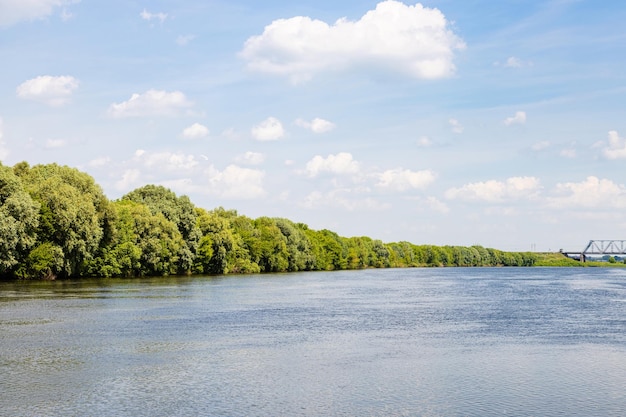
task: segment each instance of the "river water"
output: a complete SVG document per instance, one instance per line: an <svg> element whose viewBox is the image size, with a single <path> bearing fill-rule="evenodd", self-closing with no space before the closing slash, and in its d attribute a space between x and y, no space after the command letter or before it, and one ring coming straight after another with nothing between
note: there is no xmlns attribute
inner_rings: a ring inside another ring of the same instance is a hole
<svg viewBox="0 0 626 417"><path fill-rule="evenodd" d="M20 283L0 283L0 416L420 416L624 416L626 412L626 270L602 268L435 268L303 273L273 275Z"/></svg>

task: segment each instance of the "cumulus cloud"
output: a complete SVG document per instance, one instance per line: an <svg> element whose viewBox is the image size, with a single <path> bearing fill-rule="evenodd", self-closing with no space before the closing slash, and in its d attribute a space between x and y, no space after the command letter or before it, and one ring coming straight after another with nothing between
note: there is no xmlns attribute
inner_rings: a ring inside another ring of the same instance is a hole
<svg viewBox="0 0 626 417"><path fill-rule="evenodd" d="M417 144L420 147L428 147L432 146L433 142L432 141L429 137L425 136L423 136L418 139Z"/></svg>
<svg viewBox="0 0 626 417"><path fill-rule="evenodd" d="M103 167L109 165L111 162L111 158L107 157L100 157L90 161L88 164L90 167L97 168Z"/></svg>
<svg viewBox="0 0 626 417"><path fill-rule="evenodd" d="M550 147L550 142L548 141L541 141L532 145L531 148L532 150L537 152L541 151Z"/></svg>
<svg viewBox="0 0 626 417"><path fill-rule="evenodd" d="M265 120L251 129L251 133L253 138L260 141L270 141L277 140L285 136L285 131L283 126L281 122L277 119L273 117L270 117Z"/></svg>
<svg viewBox="0 0 626 417"><path fill-rule="evenodd" d="M498 67L511 68L515 68L529 67L533 66L533 61L525 61L515 56L510 56L503 62L498 61L494 62L494 66Z"/></svg>
<svg viewBox="0 0 626 417"><path fill-rule="evenodd" d="M122 191L127 191L137 187L139 185L139 181L141 176L141 173L139 169L134 168L125 170L120 179L120 180L116 181L115 186L116 189Z"/></svg>
<svg viewBox="0 0 626 417"><path fill-rule="evenodd" d="M17 87L16 92L18 97L24 99L31 100L47 104L53 106L60 106L69 102L72 94L79 86L79 81L75 78L71 76L56 76L44 75L25 81Z"/></svg>
<svg viewBox="0 0 626 417"><path fill-rule="evenodd" d="M388 170L376 175L379 183L375 184L379 187L397 191L404 191L410 189L419 189L424 188L431 184L435 179L435 175L431 170L413 171L406 169L398 168L394 169Z"/></svg>
<svg viewBox="0 0 626 417"><path fill-rule="evenodd" d="M450 210L448 206L446 204L435 197L430 196L425 199L424 204L430 208L433 211L445 214L449 212Z"/></svg>
<svg viewBox="0 0 626 417"><path fill-rule="evenodd" d="M67 142L65 140L61 139L48 139L45 144L45 148L49 149L60 148L67 146Z"/></svg>
<svg viewBox="0 0 626 417"><path fill-rule="evenodd" d="M315 177L321 173L326 172L336 174L355 174L359 172L360 168L359 163L355 161L350 153L342 152L335 155L329 155L325 158L319 155L316 156L306 164L305 172L310 177Z"/></svg>
<svg viewBox="0 0 626 417"><path fill-rule="evenodd" d="M314 209L326 207L336 208L348 211L362 210L373 211L379 211L388 209L392 206L390 204L381 202L373 198L360 196L361 192L357 189L347 189L338 189L325 193L318 191L314 191L308 194L303 200L300 205L305 208L310 209Z"/></svg>
<svg viewBox="0 0 626 417"><path fill-rule="evenodd" d="M506 67L514 68L518 68L522 66L523 65L522 61L519 58L512 56L508 58L504 65Z"/></svg>
<svg viewBox="0 0 626 417"><path fill-rule="evenodd" d="M303 16L276 20L266 26L262 34L248 38L240 55L248 62L248 67L252 70L289 77L294 82L306 81L319 72L342 70L357 67L382 67L387 70L398 71L419 79L436 79L451 76L455 71L453 60L455 51L465 48L464 42L453 33L445 16L437 9L425 7L420 4L409 6L399 1L387 0L377 4L375 9L369 11L357 21L341 18L331 25L322 21Z"/></svg>
<svg viewBox="0 0 626 417"><path fill-rule="evenodd" d="M620 159L626 159L626 139L620 137L617 131L610 131L608 134L608 145L604 148L603 153L606 158L611 160Z"/></svg>
<svg viewBox="0 0 626 417"><path fill-rule="evenodd" d="M200 163L194 155L187 155L181 152L148 152L141 150L136 151L134 160L136 163L140 163L144 166L150 168L157 168L162 171L188 171L197 166Z"/></svg>
<svg viewBox="0 0 626 417"><path fill-rule="evenodd" d="M222 198L233 199L252 199L264 196L266 193L263 186L265 172L260 170L244 168L234 165L230 165L221 171L212 166L207 172L209 192L217 195Z"/></svg>
<svg viewBox="0 0 626 417"><path fill-rule="evenodd" d="M526 113L522 111L517 111L514 116L506 118L503 122L506 126L509 126L517 124L525 124L527 117L526 118Z"/></svg>
<svg viewBox="0 0 626 417"><path fill-rule="evenodd" d="M208 136L210 132L207 127L199 123L195 123L190 126L184 129L182 133L182 136L187 139L198 139L203 138Z"/></svg>
<svg viewBox="0 0 626 417"><path fill-rule="evenodd" d="M146 10L146 9L142 9L144 10L140 13L140 17L144 20L150 21L154 20L158 20L162 23L166 20L168 16L167 14L162 12L156 13L152 13Z"/></svg>
<svg viewBox="0 0 626 417"><path fill-rule="evenodd" d="M315 133L324 133L332 130L337 126L331 122L324 119L318 118L314 118L311 122L301 119L296 119L295 124L306 129L310 130Z"/></svg>
<svg viewBox="0 0 626 417"><path fill-rule="evenodd" d="M179 35L176 40L176 43L180 46L185 46L197 37L194 35L189 34L187 35Z"/></svg>
<svg viewBox="0 0 626 417"><path fill-rule="evenodd" d="M608 179L600 179L594 176L589 176L583 181L578 183L570 182L557 184L555 191L555 196L548 198L548 206L557 209L594 208L612 208L621 209L626 208L626 187L615 183Z"/></svg>
<svg viewBox="0 0 626 417"><path fill-rule="evenodd" d="M448 123L454 133L460 134L461 133L464 131L464 127L461 124L457 119L452 118L450 119L449 119Z"/></svg>
<svg viewBox="0 0 626 417"><path fill-rule="evenodd" d="M151 89L142 94L133 93L129 100L119 103L113 103L108 110L109 116L117 118L150 116L169 116L179 114L182 109L191 107L194 104L188 100L183 93L179 91L169 92Z"/></svg>
<svg viewBox="0 0 626 417"><path fill-rule="evenodd" d="M22 21L29 21L46 18L52 14L56 9L79 2L80 0L0 0L0 27L4 27L12 25Z"/></svg>
<svg viewBox="0 0 626 417"><path fill-rule="evenodd" d="M495 203L526 198L535 198L538 194L541 188L539 179L532 177L511 177L504 181L491 180L484 182L469 183L459 188L452 188L446 191L445 196L449 199L457 199L471 201L482 201Z"/></svg>
<svg viewBox="0 0 626 417"><path fill-rule="evenodd" d="M259 153L249 151L242 155L237 156L235 160L236 162L245 164L250 165L257 165L263 163L265 159L265 154Z"/></svg>

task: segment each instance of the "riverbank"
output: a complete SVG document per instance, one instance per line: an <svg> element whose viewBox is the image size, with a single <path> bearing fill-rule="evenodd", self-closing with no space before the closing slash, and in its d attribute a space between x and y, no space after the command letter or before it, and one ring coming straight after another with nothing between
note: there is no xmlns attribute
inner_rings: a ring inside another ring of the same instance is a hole
<svg viewBox="0 0 626 417"><path fill-rule="evenodd" d="M569 258L560 253L536 253L536 260L534 266L541 267L613 267L622 268L626 267L626 263L622 262L594 261L581 262L571 258Z"/></svg>

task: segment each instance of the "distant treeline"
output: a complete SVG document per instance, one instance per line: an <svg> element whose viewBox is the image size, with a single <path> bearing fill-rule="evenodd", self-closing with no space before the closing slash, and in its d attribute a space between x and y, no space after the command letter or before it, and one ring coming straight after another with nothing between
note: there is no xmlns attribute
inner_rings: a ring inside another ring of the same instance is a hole
<svg viewBox="0 0 626 417"><path fill-rule="evenodd" d="M55 164L30 166L25 161L10 167L0 164L0 277L4 279L44 279L90 277L128 277L185 274L219 274L435 266L532 266L536 261L535 254L507 252L475 246L470 247L417 245L408 242L386 243L366 237L342 237L329 230L312 230L307 225L282 218L261 217L253 219L222 208L208 210L194 206L187 196L179 196L163 186L147 185L135 190L115 201L110 201L91 176L76 169Z"/></svg>

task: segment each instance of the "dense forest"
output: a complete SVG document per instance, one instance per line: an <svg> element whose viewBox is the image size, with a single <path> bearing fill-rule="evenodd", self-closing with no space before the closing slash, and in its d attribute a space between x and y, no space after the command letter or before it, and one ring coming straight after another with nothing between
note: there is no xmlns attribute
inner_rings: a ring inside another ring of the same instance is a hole
<svg viewBox="0 0 626 417"><path fill-rule="evenodd" d="M252 219L221 207L212 210L196 207L187 196L179 196L163 186L147 185L135 190L114 201L109 200L91 176L74 168L52 164L31 166L24 161L12 167L0 165L0 279L44 279L90 277L128 277L183 274L220 274L433 266L532 266L537 258L531 253L506 252L480 247L418 245L407 242L386 243L366 237L343 237L329 230L312 230L305 224L293 222L287 219L263 217Z"/></svg>

